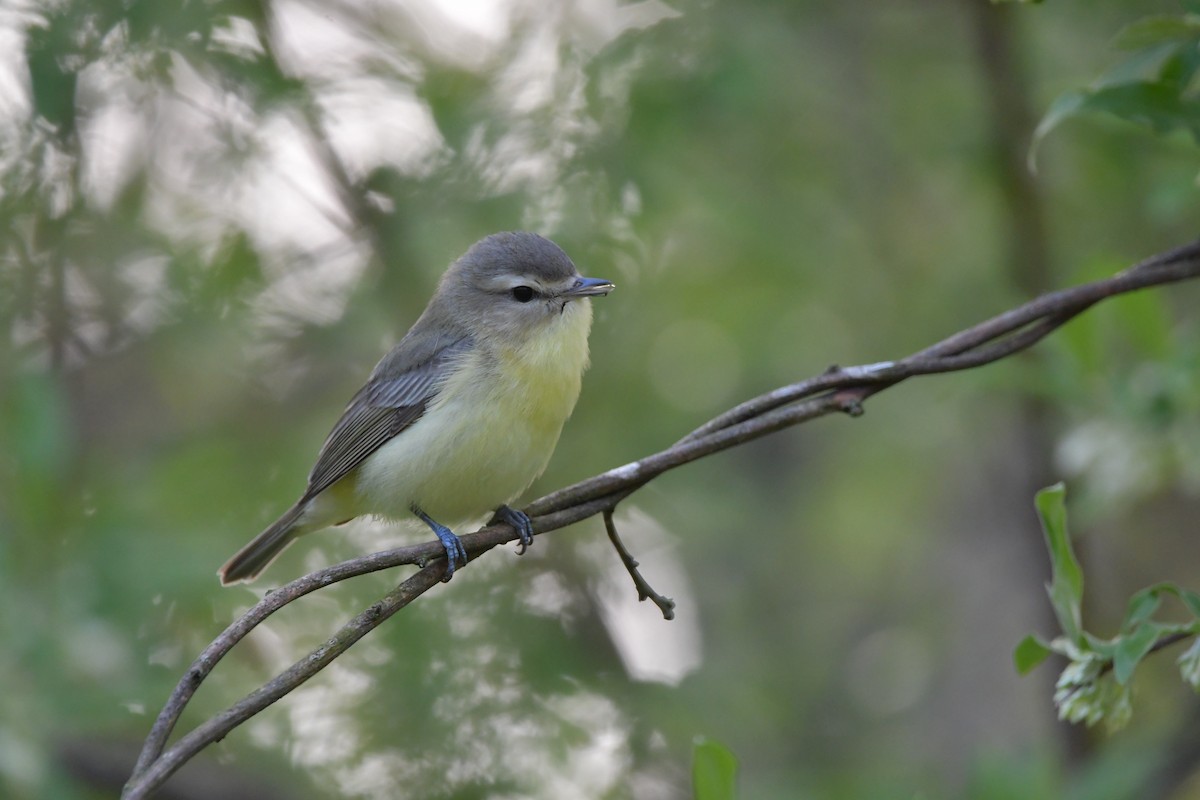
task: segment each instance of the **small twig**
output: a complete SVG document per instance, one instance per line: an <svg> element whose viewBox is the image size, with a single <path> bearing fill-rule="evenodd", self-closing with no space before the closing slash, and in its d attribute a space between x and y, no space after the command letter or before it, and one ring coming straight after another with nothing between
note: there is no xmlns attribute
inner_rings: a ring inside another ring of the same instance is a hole
<svg viewBox="0 0 1200 800"><path fill-rule="evenodd" d="M146 798L191 757L311 677L378 624L434 585L441 578L443 549L437 541L360 557L298 579L268 596L222 633L196 660L176 687L153 726L123 797ZM1029 347L1100 300L1143 288L1200 278L1200 241L1146 260L1114 276L1040 296L1019 307L957 333L928 348L897 361L833 369L815 377L770 391L718 416L668 448L544 496L525 508L538 535L598 514L609 516L617 504L660 474L709 455L830 413L860 414L864 400L912 376L964 370L999 360ZM223 655L272 612L310 592L340 580L397 565L431 563L349 623L333 638L253 693L192 731L164 753L165 745L181 713L199 685ZM496 546L519 538L510 525L496 524L461 538L471 559Z"/></svg>
<svg viewBox="0 0 1200 800"><path fill-rule="evenodd" d="M613 517L613 509L606 509L603 513L603 519L609 539L631 577L638 591L639 601L650 599L660 610L665 620L673 620L675 603L672 599L657 593L641 574L638 568L640 564L632 555L624 545L617 530Z"/></svg>

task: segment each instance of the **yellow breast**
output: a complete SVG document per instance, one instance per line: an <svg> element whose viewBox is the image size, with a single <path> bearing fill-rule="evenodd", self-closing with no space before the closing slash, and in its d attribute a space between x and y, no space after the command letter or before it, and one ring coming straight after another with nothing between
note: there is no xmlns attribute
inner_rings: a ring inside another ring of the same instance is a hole
<svg viewBox="0 0 1200 800"><path fill-rule="evenodd" d="M359 512L405 517L414 504L448 526L483 514L519 496L545 469L562 429L579 396L582 374L588 363L587 337L591 321L590 302L574 302L545 328L518 345L482 341L467 355L420 420L371 455L358 470L355 490L365 507Z"/></svg>

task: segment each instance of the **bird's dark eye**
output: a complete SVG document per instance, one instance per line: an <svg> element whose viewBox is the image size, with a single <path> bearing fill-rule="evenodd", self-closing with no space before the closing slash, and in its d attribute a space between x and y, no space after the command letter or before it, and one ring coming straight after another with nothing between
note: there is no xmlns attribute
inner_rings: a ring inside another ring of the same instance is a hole
<svg viewBox="0 0 1200 800"><path fill-rule="evenodd" d="M510 291L514 299L521 303L526 303L532 300L535 295L535 291L531 287L522 285L515 287Z"/></svg>

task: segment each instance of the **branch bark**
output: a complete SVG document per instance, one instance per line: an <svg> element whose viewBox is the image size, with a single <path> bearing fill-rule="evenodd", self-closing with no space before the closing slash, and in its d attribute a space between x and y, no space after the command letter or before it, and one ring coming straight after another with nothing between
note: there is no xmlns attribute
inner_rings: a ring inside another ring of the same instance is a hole
<svg viewBox="0 0 1200 800"><path fill-rule="evenodd" d="M122 796L128 800L148 797L189 759L318 673L382 622L439 583L445 567L443 546L435 541L359 557L306 575L271 593L219 635L190 666L155 721ZM975 368L1025 350L1074 317L1107 297L1200 277L1200 245L1199 241L1147 259L1109 278L1042 295L902 359L854 367L832 367L821 375L762 394L714 418L666 449L546 495L525 507L537 535L553 531L594 515L611 513L621 501L662 473L704 457L833 412L860 415L864 400L909 378ZM168 749L166 744L186 704L220 659L255 627L280 608L316 590L350 577L403 565L417 565L420 569L345 625L326 642L232 706L198 726ZM519 537L508 524L495 524L461 537L472 562L490 549Z"/></svg>

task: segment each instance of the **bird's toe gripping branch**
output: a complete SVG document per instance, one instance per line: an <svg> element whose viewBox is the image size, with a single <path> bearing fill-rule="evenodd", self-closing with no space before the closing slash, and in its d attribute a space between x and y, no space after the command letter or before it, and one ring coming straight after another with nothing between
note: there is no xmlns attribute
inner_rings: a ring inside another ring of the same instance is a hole
<svg viewBox="0 0 1200 800"><path fill-rule="evenodd" d="M516 531L520 539L520 546L517 552L519 556L524 554L533 541L533 528L529 517L523 512L513 509L506 505L502 505L498 508L489 524L501 522L511 525Z"/></svg>
<svg viewBox="0 0 1200 800"><path fill-rule="evenodd" d="M447 568L442 582L449 581L457 568L466 564L468 560L466 550L458 536L453 533L450 529L434 520L418 508L413 508L413 513L419 518L436 534L446 552Z"/></svg>

